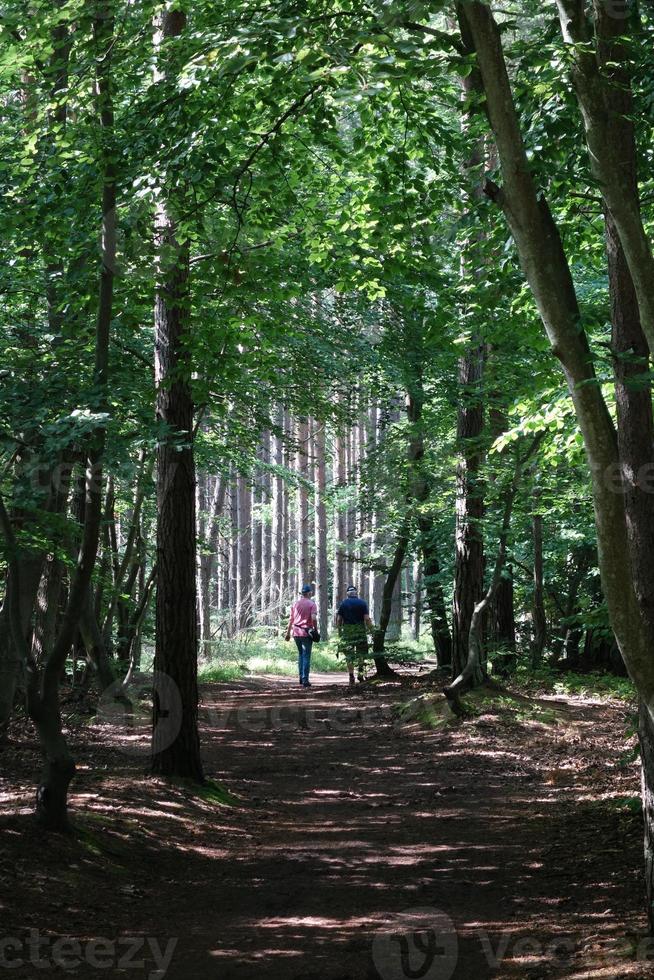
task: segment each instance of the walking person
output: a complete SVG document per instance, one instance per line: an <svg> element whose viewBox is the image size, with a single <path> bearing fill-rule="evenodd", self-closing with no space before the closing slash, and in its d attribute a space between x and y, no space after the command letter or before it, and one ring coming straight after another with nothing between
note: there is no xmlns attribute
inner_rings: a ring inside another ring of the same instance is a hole
<svg viewBox="0 0 654 980"><path fill-rule="evenodd" d="M359 682L363 681L364 662L368 652L368 631L372 632L374 628L369 613L368 605L363 599L359 598L357 588L352 585L347 588L346 599L342 601L337 610L336 623L339 634L339 651L344 654L348 668L350 687L355 684L354 670L355 658L357 661Z"/></svg>
<svg viewBox="0 0 654 980"><path fill-rule="evenodd" d="M313 640L309 634L311 629L317 629L317 605L311 598L313 590L311 585L306 584L301 588L300 597L292 606L285 638L288 642L292 634L298 649L299 684L304 687L310 687L309 677L311 653Z"/></svg>

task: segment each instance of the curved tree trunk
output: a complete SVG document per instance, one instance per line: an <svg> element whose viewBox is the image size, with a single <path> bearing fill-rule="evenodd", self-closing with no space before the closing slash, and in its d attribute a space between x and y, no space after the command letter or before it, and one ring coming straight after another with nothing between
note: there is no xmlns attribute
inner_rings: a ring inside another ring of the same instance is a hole
<svg viewBox="0 0 654 980"><path fill-rule="evenodd" d="M641 726L648 895L648 913L652 922L652 827L651 788L654 783L654 768L649 735L654 714L654 631L652 627L653 602L651 558L643 564L639 558L640 549L653 532L651 516L641 475L629 466L627 454L641 455L640 430L628 422L643 417L637 405L630 405L616 370L616 392L618 396L618 439L592 366L592 359L561 239L545 198L538 194L528 163L504 59L500 31L489 8L478 1L457 4L464 39L476 52L489 116L500 158L505 188L487 182L487 193L502 207L512 232L526 279L530 286L554 352L561 362L580 426L591 473L600 571L611 623L626 666L649 716ZM621 36L626 25L611 23L600 3L594 4L601 47L599 62L588 34L584 3L558 1L565 36L575 43L575 82L583 113L592 164L623 249L650 352L654 349L653 270L647 243L643 243L642 226L632 176L635 172L632 112L624 112L624 98L629 99L629 58L623 55ZM651 450L651 401L647 406L648 454ZM600 79L600 63L607 75Z"/></svg>

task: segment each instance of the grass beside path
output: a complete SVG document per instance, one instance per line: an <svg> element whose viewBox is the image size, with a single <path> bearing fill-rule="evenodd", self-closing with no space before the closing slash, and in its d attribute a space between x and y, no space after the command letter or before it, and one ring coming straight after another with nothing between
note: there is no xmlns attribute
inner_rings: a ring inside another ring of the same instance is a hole
<svg viewBox="0 0 654 980"><path fill-rule="evenodd" d="M285 676L293 676L297 671L297 647L293 641L287 642L280 638L268 639L253 636L245 636L214 644L210 659L203 658L199 665L199 678L202 682L234 680L252 674L265 674ZM335 644L314 644L311 660L311 669L320 672L344 672L346 668L342 658L337 658Z"/></svg>
<svg viewBox="0 0 654 980"><path fill-rule="evenodd" d="M252 633L213 643L210 658L202 657L199 664L199 678L201 682L224 681L234 680L253 674L265 674L283 676L294 676L297 671L297 647L293 641L286 642L282 638L262 636ZM311 671L345 673L347 669L343 657L337 657L337 640L333 638L327 643L313 644L311 660ZM424 640L419 643L404 640L398 648L398 655L418 661L429 655L430 644ZM393 645L389 644L388 651L389 659L393 662Z"/></svg>

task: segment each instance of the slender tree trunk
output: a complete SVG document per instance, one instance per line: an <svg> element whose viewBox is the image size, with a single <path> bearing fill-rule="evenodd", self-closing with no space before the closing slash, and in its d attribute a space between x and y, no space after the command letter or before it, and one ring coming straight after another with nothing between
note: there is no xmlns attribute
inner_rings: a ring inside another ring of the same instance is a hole
<svg viewBox="0 0 654 980"><path fill-rule="evenodd" d="M498 592L505 563L508 538L515 499L525 465L536 450L544 435L540 433L534 440L524 456L517 455L511 481L504 494L502 518L497 555L488 588L480 601L476 603L470 625L470 635L468 645L468 659L461 672L445 690L446 696L456 704L460 694L468 688L477 686L483 682L487 673L487 667L483 636L484 619Z"/></svg>
<svg viewBox="0 0 654 980"><path fill-rule="evenodd" d="M19 684L22 680L25 665L20 650L13 640L12 634L11 609L14 601L13 590L18 587L18 612L20 619L20 629L25 643L29 642L32 616L41 577L42 556L16 556L18 579L10 564L5 581L5 595L0 617L0 742L6 739L8 726L11 718Z"/></svg>
<svg viewBox="0 0 654 980"><path fill-rule="evenodd" d="M290 540L291 534L289 507L289 493L286 481L282 479L280 488L281 492L281 551L279 597L279 612L280 628L283 624L286 599L289 594L289 587L291 544ZM282 457L283 465L288 469L288 455L286 447L282 444ZM284 434L288 437L287 422L287 413L284 411Z"/></svg>
<svg viewBox="0 0 654 980"><path fill-rule="evenodd" d="M356 531L356 510L350 501L344 515L345 523L344 547L346 571L345 576L347 584L356 585L358 572L354 562ZM350 407L350 420L344 436L346 483L348 490L348 500L353 486L356 486L355 427L351 420L353 411ZM354 397L350 395L350 406Z"/></svg>
<svg viewBox="0 0 654 980"><path fill-rule="evenodd" d="M238 601L238 551L239 545L238 522L238 476L232 466L231 475L230 498L230 535L228 545L230 557L229 600L229 607L230 611L228 631L230 636L235 635L238 631L239 614Z"/></svg>
<svg viewBox="0 0 654 980"><path fill-rule="evenodd" d="M299 585L298 526L298 512L295 503L295 493L291 494L287 487L285 497L286 503L285 526L286 530L285 539L286 565L287 573L284 585L284 592L286 597L294 596L297 592ZM286 442L284 455L286 469L295 474L295 455L291 447L294 440L294 422L292 417L286 412Z"/></svg>
<svg viewBox="0 0 654 980"><path fill-rule="evenodd" d="M248 479L243 475L239 474L237 484L237 495L238 517L237 529L238 533L238 565L237 588L238 626L241 631L252 627L253 619L252 570L251 562L252 523L252 503L251 490Z"/></svg>
<svg viewBox="0 0 654 980"><path fill-rule="evenodd" d="M298 476L297 511L299 574L298 578L300 584L311 583L311 572L309 562L310 545L309 522L309 494L308 490L309 474L309 427L307 418L301 418L297 425L297 440L296 471Z"/></svg>
<svg viewBox="0 0 654 980"><path fill-rule="evenodd" d="M369 533L368 520L369 516L364 505L364 471L368 439L368 410L366 400L363 392L359 392L357 462L357 546L356 553L357 561L359 593L361 598L368 603L370 595L369 578L365 564L369 551Z"/></svg>
<svg viewBox="0 0 654 980"><path fill-rule="evenodd" d="M399 531L392 561L385 578L381 597L379 621L373 637L373 650L377 674L381 677L393 677L397 675L392 671L383 655L386 637L393 613L394 599L397 603L396 589L400 576L409 541L408 521Z"/></svg>
<svg viewBox="0 0 654 980"><path fill-rule="evenodd" d="M391 609L390 616L386 632L386 640L390 642L397 642L401 640L402 636L403 613L402 588L402 568L396 579L391 597Z"/></svg>
<svg viewBox="0 0 654 980"><path fill-rule="evenodd" d="M197 558L197 581L196 585L198 608L198 616L200 651L205 653L205 643L210 633L210 598L204 571L206 563L208 510L208 490L209 478L207 472L198 472L196 483L197 536L199 545L199 552Z"/></svg>
<svg viewBox="0 0 654 980"><path fill-rule="evenodd" d="M225 504L226 488L226 481L223 475L216 477L204 524L204 535L203 552L200 558L200 565L198 586L201 597L199 618L201 646L202 651L207 657L210 653L211 631L211 605L212 583L216 572L217 558L220 530L220 523Z"/></svg>
<svg viewBox="0 0 654 980"><path fill-rule="evenodd" d="M101 687L104 691L113 684L116 678L113 664L102 633L98 624L93 607L91 594L89 590L89 596L80 619L80 631L90 664L96 672Z"/></svg>
<svg viewBox="0 0 654 980"><path fill-rule="evenodd" d="M493 628L496 644L502 649L502 658L493 661L494 669L497 662L497 673L506 676L515 670L516 664L516 630L514 600L514 588L512 568L508 566L503 569L498 587L492 604Z"/></svg>
<svg viewBox="0 0 654 980"><path fill-rule="evenodd" d="M420 545L423 558L423 575L427 607L429 612L432 638L439 667L446 667L452 665L452 639L448 622L446 606L441 579L441 569L437 551L436 532L431 518L424 514L419 517Z"/></svg>
<svg viewBox="0 0 654 980"><path fill-rule="evenodd" d="M460 359L459 378L462 400L458 410L457 425L457 437L459 449L456 478L455 576L453 606L453 667L455 674L460 673L467 661L470 625L475 607L483 594L484 564L482 525L484 503L480 472L482 453L480 444L483 431L483 406L480 393L484 356L482 347L478 346Z"/></svg>
<svg viewBox="0 0 654 980"><path fill-rule="evenodd" d="M198 726L196 568L195 466L193 445L194 409L190 385L191 369L188 341L190 331L189 246L187 241L179 239L174 211L173 189L165 188L160 192L156 212L155 229L158 258L155 306L155 371L157 420L166 428L157 451L157 578L154 703L152 750L152 772L159 775L185 777L203 783ZM180 37L186 27L186 16L179 9L163 12L158 26L164 40ZM164 72L165 78L174 77L167 62ZM173 57L167 47L166 59Z"/></svg>
<svg viewBox="0 0 654 980"><path fill-rule="evenodd" d="M375 556L378 550L377 531L377 523L378 519L374 475L374 471L370 476L369 499L368 507L369 557ZM368 425L368 438L367 453L368 457L375 452L378 440L378 420L379 410L376 402L371 402L369 410ZM378 619L378 610L377 597L375 593L375 583L378 578L377 572L370 568L367 575L368 581L367 599L372 620L376 623Z"/></svg>
<svg viewBox="0 0 654 980"><path fill-rule="evenodd" d="M314 425L314 446L316 499L315 520L316 566L316 592L315 599L318 610L318 619L321 636L326 642L329 632L329 605L327 537L327 515L325 499L326 491L326 461L325 428L323 423L316 421Z"/></svg>
<svg viewBox="0 0 654 980"><path fill-rule="evenodd" d="M542 516L535 512L532 517L533 572L533 586L532 617L533 631L531 657L532 666L538 665L542 658L546 643L546 620L544 602L543 542L542 531Z"/></svg>
<svg viewBox="0 0 654 980"><path fill-rule="evenodd" d="M284 575L283 570L284 538L285 531L284 524L284 482L278 470L283 466L283 443L281 435L283 428L284 412L280 407L278 422L279 433L275 438L275 464L278 469L274 482L274 511L271 604L274 622L278 625L281 619L281 609Z"/></svg>
<svg viewBox="0 0 654 980"><path fill-rule="evenodd" d="M263 491L260 468L256 467L254 472L251 495L252 501L252 612L261 612L263 608L264 585L263 578L263 522L262 517ZM261 444L258 449L258 459L261 460L262 452Z"/></svg>
<svg viewBox="0 0 654 980"><path fill-rule="evenodd" d="M417 558L414 563L413 588L413 635L416 642L420 641L422 620L423 590L423 575L422 564Z"/></svg>
<svg viewBox="0 0 654 980"><path fill-rule="evenodd" d="M272 486L271 473L269 468L271 463L271 433L267 428L262 435L261 457L262 467L261 477L262 501L264 508L264 515L262 535L261 607L266 623L270 623L271 606L273 533L272 506Z"/></svg>
<svg viewBox="0 0 654 980"><path fill-rule="evenodd" d="M334 612L345 597L345 592L347 587L346 576L345 548L346 540L346 518L342 503L338 502L333 524L334 530L333 598ZM346 482L346 458L344 440L342 434L336 433L335 438L333 483L338 490L344 489Z"/></svg>

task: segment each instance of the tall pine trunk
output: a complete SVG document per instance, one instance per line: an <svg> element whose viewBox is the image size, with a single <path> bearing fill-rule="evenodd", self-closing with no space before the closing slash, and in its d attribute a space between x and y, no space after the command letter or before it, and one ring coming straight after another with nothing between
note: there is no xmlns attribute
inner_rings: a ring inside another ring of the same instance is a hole
<svg viewBox="0 0 654 980"><path fill-rule="evenodd" d="M310 556L309 492L309 429L308 420L304 417L297 422L297 441L296 468L298 479L297 504L298 553L298 582L300 586L311 581Z"/></svg>
<svg viewBox="0 0 654 980"><path fill-rule="evenodd" d="M238 538L237 559L238 563L237 590L238 630L245 630L251 627L253 622L252 559L251 551L252 541L252 495L249 481L243 474L239 474L237 480L237 530Z"/></svg>
<svg viewBox="0 0 654 980"><path fill-rule="evenodd" d="M316 575L316 591L315 600L317 605L319 626L322 638L327 641L329 631L329 597L327 539L327 514L325 498L326 492L325 428L323 423L316 421L314 425L314 447L316 500L315 517Z"/></svg>
<svg viewBox="0 0 654 980"><path fill-rule="evenodd" d="M155 236L158 259L154 317L155 327L155 354L156 414L164 432L157 450L157 579L153 710L152 772L159 775L184 777L203 782L198 725L196 578L196 527L195 468L193 442L194 409L190 384L191 372L189 345L190 327L189 242L178 239L174 192L165 179L156 204ZM166 52L158 55L165 63L164 78L172 77L169 42L183 33L187 19L181 11L164 11L158 25Z"/></svg>
<svg viewBox="0 0 654 980"><path fill-rule="evenodd" d="M531 658L532 666L537 666L542 659L546 644L547 637L546 633L547 627L544 602L543 540L542 525L542 516L538 513L533 513L532 518L533 572L532 623L532 635Z"/></svg>

